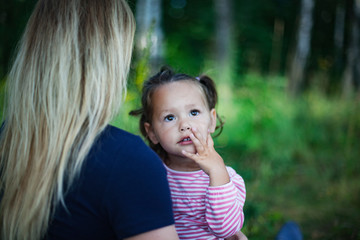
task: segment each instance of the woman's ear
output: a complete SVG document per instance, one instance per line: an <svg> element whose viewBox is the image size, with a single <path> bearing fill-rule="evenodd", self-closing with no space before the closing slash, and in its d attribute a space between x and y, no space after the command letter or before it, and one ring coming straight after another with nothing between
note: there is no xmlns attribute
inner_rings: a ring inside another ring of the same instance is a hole
<svg viewBox="0 0 360 240"><path fill-rule="evenodd" d="M210 133L214 133L215 131L216 126L217 116L215 108L213 108L212 110L211 108L210 115L210 129L209 127Z"/></svg>
<svg viewBox="0 0 360 240"><path fill-rule="evenodd" d="M145 129L147 133L147 135L153 144L158 144L159 142L153 129L153 128L150 123L146 122L144 124Z"/></svg>

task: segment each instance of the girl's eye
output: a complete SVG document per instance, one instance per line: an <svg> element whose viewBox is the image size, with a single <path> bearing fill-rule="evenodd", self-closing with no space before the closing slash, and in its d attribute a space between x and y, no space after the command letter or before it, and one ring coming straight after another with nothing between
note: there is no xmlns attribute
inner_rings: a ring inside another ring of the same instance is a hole
<svg viewBox="0 0 360 240"><path fill-rule="evenodd" d="M191 116L195 116L199 115L200 111L198 110L191 110L190 113Z"/></svg>
<svg viewBox="0 0 360 240"><path fill-rule="evenodd" d="M167 122L173 121L175 118L173 115L168 115L166 116L165 116L164 120Z"/></svg>

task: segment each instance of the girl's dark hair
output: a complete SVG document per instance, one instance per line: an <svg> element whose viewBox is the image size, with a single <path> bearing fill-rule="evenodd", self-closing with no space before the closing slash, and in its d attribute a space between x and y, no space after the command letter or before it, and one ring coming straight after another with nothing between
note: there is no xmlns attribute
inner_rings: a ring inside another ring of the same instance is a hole
<svg viewBox="0 0 360 240"><path fill-rule="evenodd" d="M144 124L147 122L151 124L153 111L152 106L152 96L155 91L158 87L168 83L180 81L191 81L199 85L205 94L207 103L210 110L216 107L218 99L215 82L209 77L205 75L201 75L198 77L193 77L189 75L180 73L176 73L170 68L164 65L159 72L145 81L143 85L141 103L142 107L136 110L130 111L131 116L140 116L139 127L142 134L149 142L150 147L165 161L167 157L167 154L160 144L153 144L148 137ZM215 137L221 134L223 128L224 122L217 113L217 119L219 123L216 127L216 131L218 128L219 130Z"/></svg>

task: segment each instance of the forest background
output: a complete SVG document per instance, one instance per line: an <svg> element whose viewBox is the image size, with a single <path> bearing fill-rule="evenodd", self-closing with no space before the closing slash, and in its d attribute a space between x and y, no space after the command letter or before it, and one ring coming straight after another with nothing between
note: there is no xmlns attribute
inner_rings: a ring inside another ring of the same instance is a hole
<svg viewBox="0 0 360 240"><path fill-rule="evenodd" d="M224 132L215 139L217 149L227 163L243 176L247 187L244 232L250 239L273 239L283 223L291 219L299 223L305 239L360 239L360 89L360 0L354 0L202 0L128 0L137 18L136 42L126 101L119 115L112 124L139 135L137 118L127 116L129 111L139 106L140 89L144 79L158 71L161 65L168 65L177 71L197 76L203 72L216 80L220 96L218 111L226 120ZM7 73L18 41L36 0L0 0L0 106L2 115Z"/></svg>

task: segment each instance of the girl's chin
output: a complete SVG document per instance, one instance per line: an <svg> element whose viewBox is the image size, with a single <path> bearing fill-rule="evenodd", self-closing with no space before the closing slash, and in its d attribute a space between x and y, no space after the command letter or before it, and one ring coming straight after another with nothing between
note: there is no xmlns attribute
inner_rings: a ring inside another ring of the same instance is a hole
<svg viewBox="0 0 360 240"><path fill-rule="evenodd" d="M169 155L179 156L177 157L187 158L182 152L182 150L184 150L189 153L194 154L196 154L196 151L193 149L182 149L181 151L177 153L171 154Z"/></svg>
<svg viewBox="0 0 360 240"><path fill-rule="evenodd" d="M181 148L173 149L170 151L166 151L166 148L165 151L170 155L174 155L174 156L186 158L184 154L182 152L183 150L189 153L195 154L196 152L196 150L194 146L193 145L189 145L187 146L181 146Z"/></svg>
<svg viewBox="0 0 360 240"><path fill-rule="evenodd" d="M196 150L193 148L189 148L185 149L182 150L186 150L185 151L192 154L196 154Z"/></svg>

